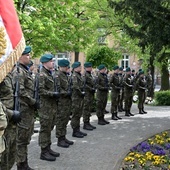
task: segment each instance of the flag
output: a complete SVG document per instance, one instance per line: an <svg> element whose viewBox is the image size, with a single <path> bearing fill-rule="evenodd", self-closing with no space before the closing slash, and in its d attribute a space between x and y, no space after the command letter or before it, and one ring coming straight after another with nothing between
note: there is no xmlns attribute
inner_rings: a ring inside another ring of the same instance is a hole
<svg viewBox="0 0 170 170"><path fill-rule="evenodd" d="M25 40L22 31L17 14L15 8L13 0L0 0L0 82L4 79L6 75L10 72L12 68L21 55L25 48Z"/></svg>

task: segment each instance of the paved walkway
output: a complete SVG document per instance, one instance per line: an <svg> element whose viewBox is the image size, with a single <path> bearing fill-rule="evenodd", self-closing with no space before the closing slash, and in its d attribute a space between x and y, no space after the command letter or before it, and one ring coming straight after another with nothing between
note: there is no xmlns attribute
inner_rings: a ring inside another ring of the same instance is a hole
<svg viewBox="0 0 170 170"><path fill-rule="evenodd" d="M97 119L95 115L91 117L93 126L94 125L98 128L93 131L85 131L89 134L82 139L78 139L71 136L72 132L70 125L68 125L68 133L67 138L74 141L76 143L68 148L61 148L56 145L57 141L53 131L52 138L53 143L52 148L57 151L61 154L59 158L54 162L50 162L39 160L40 154L40 149L38 145L38 133L33 135L31 143L29 146L29 156L28 158L30 166L36 170L119 170L120 163L129 149L138 143L155 134L165 130L170 129L170 107L145 106L149 114L141 115L137 114L137 107L134 103L133 108L131 112L136 114L134 117L125 117L123 112L118 115L122 116L123 120L116 121L110 120L110 113L105 115L106 119L110 121L110 124L103 126L97 125ZM16 170L16 166L14 166L12 170ZM110 104L107 105L108 109L110 108ZM39 128L39 124L36 124L37 128Z"/></svg>

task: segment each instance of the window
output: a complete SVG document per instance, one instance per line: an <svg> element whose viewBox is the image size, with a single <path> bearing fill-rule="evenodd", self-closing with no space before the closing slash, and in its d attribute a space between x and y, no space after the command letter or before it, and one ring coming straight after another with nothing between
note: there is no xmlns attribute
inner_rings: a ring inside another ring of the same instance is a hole
<svg viewBox="0 0 170 170"><path fill-rule="evenodd" d="M128 66L129 68L129 56L126 54L125 54L122 56L123 58L121 62L121 65L125 70Z"/></svg>

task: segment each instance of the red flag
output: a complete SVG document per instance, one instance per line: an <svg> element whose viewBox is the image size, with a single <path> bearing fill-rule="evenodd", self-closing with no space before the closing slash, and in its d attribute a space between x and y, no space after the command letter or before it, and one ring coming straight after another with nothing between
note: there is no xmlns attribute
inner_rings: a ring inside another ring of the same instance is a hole
<svg viewBox="0 0 170 170"><path fill-rule="evenodd" d="M7 74L11 71L11 69L16 62L22 54L25 48L25 42L22 31L19 21L14 5L13 0L0 0L0 82L4 79Z"/></svg>

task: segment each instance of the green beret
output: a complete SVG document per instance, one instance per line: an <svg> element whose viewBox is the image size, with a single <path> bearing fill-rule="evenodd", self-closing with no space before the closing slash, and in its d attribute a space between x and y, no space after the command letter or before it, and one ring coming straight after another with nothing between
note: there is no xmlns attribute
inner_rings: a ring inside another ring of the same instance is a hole
<svg viewBox="0 0 170 170"><path fill-rule="evenodd" d="M138 71L138 72L142 71L141 67Z"/></svg>
<svg viewBox="0 0 170 170"><path fill-rule="evenodd" d="M123 71L123 67L119 67L119 70L122 71Z"/></svg>
<svg viewBox="0 0 170 170"><path fill-rule="evenodd" d="M62 60L58 60L58 65L61 67L68 67L70 63L69 61L65 59L60 59Z"/></svg>
<svg viewBox="0 0 170 170"><path fill-rule="evenodd" d="M144 74L144 71L142 69L139 73L139 75Z"/></svg>
<svg viewBox="0 0 170 170"><path fill-rule="evenodd" d="M31 52L31 47L30 46L26 46L25 49L22 54L23 55L27 54Z"/></svg>
<svg viewBox="0 0 170 170"><path fill-rule="evenodd" d="M30 60L30 63L26 66L30 67L34 64L33 61Z"/></svg>
<svg viewBox="0 0 170 170"><path fill-rule="evenodd" d="M102 64L98 66L98 69L101 70L105 68L105 66L106 65Z"/></svg>
<svg viewBox="0 0 170 170"><path fill-rule="evenodd" d="M86 67L92 67L92 63L90 62L86 62L84 63L84 67L88 68Z"/></svg>
<svg viewBox="0 0 170 170"><path fill-rule="evenodd" d="M133 72L135 72L134 68L132 71Z"/></svg>
<svg viewBox="0 0 170 170"><path fill-rule="evenodd" d="M113 67L113 70L115 70L119 69L119 65L118 67L117 65Z"/></svg>
<svg viewBox="0 0 170 170"><path fill-rule="evenodd" d="M127 67L126 69L126 73L127 72L131 71L130 67Z"/></svg>
<svg viewBox="0 0 170 170"><path fill-rule="evenodd" d="M72 67L73 69L78 67L82 65L81 64L80 62L74 62L72 65Z"/></svg>
<svg viewBox="0 0 170 170"><path fill-rule="evenodd" d="M41 63L45 63L53 59L55 57L51 54L43 54L45 55L41 56L40 61Z"/></svg>

